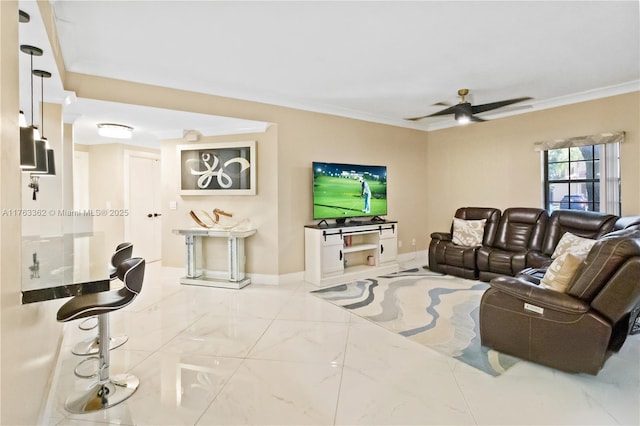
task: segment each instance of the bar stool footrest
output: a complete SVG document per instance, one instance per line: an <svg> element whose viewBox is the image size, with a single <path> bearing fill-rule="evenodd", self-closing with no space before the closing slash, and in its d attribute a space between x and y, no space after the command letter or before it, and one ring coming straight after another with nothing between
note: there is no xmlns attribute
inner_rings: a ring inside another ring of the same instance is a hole
<svg viewBox="0 0 640 426"><path fill-rule="evenodd" d="M99 357L93 356L89 356L91 357L87 357L77 364L74 370L75 375L80 378L87 379L93 378L98 376L99 368L99 364L100 360ZM92 372L86 374L82 372L84 365L93 361L96 365Z"/></svg>
<svg viewBox="0 0 640 426"><path fill-rule="evenodd" d="M82 356L95 355L99 353L99 340L97 336L92 339L85 340L77 343L72 349L72 353L75 355ZM124 335L119 336L115 336L110 338L110 350L116 349L121 346L128 341L128 336Z"/></svg>
<svg viewBox="0 0 640 426"><path fill-rule="evenodd" d="M98 324L97 316L92 316L94 317L89 317L84 319L78 326L79 329L86 331L93 330L91 329L97 328Z"/></svg>

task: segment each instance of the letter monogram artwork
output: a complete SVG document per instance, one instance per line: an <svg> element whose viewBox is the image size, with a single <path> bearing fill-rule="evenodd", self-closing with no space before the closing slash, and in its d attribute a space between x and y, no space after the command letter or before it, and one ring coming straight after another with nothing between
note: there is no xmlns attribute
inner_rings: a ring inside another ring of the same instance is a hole
<svg viewBox="0 0 640 426"><path fill-rule="evenodd" d="M179 155L181 163L181 186L180 191L181 195L201 195L214 194L237 195L255 195L256 191L255 180L256 176L255 161L255 141L243 142L182 145L178 146Z"/></svg>

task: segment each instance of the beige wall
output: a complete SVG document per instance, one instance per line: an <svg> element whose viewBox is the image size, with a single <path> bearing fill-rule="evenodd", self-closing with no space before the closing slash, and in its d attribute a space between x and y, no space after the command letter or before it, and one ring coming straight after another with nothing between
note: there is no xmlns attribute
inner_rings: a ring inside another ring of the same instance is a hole
<svg viewBox="0 0 640 426"><path fill-rule="evenodd" d="M267 121L277 124L277 197L270 206L247 212L256 223L273 223L266 219L277 217L277 271L269 261L249 260L248 272L256 274L290 274L304 269L303 226L312 223L311 190L311 161L332 161L387 165L389 175L389 219L399 220L400 254L426 249L430 232L447 229L455 209L464 205L491 205L502 209L511 206L541 206L541 186L540 155L533 150L533 143L540 140L591 134L614 130L626 130L628 139L622 147L623 215L640 211L638 197L632 190L638 183L638 93L629 94L459 127L426 133L413 130L298 110L77 74L68 74L69 83L81 96L119 102L137 103L174 109ZM164 240L176 245L180 240L170 234L170 230L183 224L172 219L163 220ZM274 249L273 241L257 238L250 244L253 255ZM162 249L168 254L167 264L174 265L179 255L176 247ZM180 198L169 182L163 195L165 201ZM415 238L416 246L410 244Z"/></svg>
<svg viewBox="0 0 640 426"><path fill-rule="evenodd" d="M55 319L56 312L61 302L56 301L21 306L21 272L16 266L21 264L21 222L19 217L2 216L0 223L0 372L0 421L1 425L36 424L40 410L45 398L60 339L62 327ZM19 167L19 135L18 114L19 108L18 79L18 24L17 20L18 6L15 1L0 1L0 57L0 138L0 209L21 209L21 173Z"/></svg>
<svg viewBox="0 0 640 426"><path fill-rule="evenodd" d="M427 133L419 131L322 114L135 83L78 74L67 73L66 88L76 91L78 97L90 98L257 120L273 123L277 126L277 133L272 136L273 144L277 143L277 158L272 151L264 151L258 143L258 178L277 179L277 190L271 190L267 204L263 204L262 185L258 185L257 202L240 201L243 197L233 196L232 204L253 206L244 211L259 228L257 233L277 231L277 239L254 236L249 246L247 271L252 274L279 275L302 272L304 268L303 227L312 223L311 190L311 161L352 162L388 166L389 182L389 219L399 220L399 238L403 243L400 253L426 249L426 223L424 219L428 207L423 194L426 175ZM185 210L179 210L177 217L165 211L169 200L180 199L176 187L171 187L171 182L165 182L163 213L168 213L168 218L163 217L163 240L168 244L182 244L178 238L170 236L171 229L183 226ZM164 252L171 255L166 261L172 266L177 256L176 247L167 248L163 242ZM276 249L278 254L275 262L255 258ZM163 174L178 165L162 158ZM166 142L163 154L178 142ZM201 198L219 204L219 196ZM195 206L199 201L187 201L186 206ZM268 166L263 165L263 155L267 156ZM410 243L414 237L417 244L413 248ZM223 137L215 140L239 140ZM271 169L277 175L271 176Z"/></svg>
<svg viewBox="0 0 640 426"><path fill-rule="evenodd" d="M427 134L413 130L326 115L309 113L301 111L293 111L282 116L279 122L279 168L278 215L280 227L279 236L279 268L280 274L304 271L304 226L313 223L312 200L312 178L311 161L320 161L350 163L387 166L388 180L388 219L398 221L399 239L402 243L399 253L425 249L427 244L424 237L426 230L425 216L428 212L424 186L427 176ZM411 241L416 238L416 247L411 247Z"/></svg>
<svg viewBox="0 0 640 426"><path fill-rule="evenodd" d="M263 133L209 137L201 137L198 141L191 144L256 141L257 165L257 194L253 196L228 195L184 196L179 195L180 183L180 163L176 146L190 144L182 139L168 140L162 142L161 158L162 181L162 241L162 264L168 266L183 267L185 263L184 237L173 234L172 229L197 227L188 214L191 209L197 212L205 209L210 215L215 207L234 214L229 223L249 219L252 225L260 230L246 242L247 270L269 275L277 275L278 231L277 203L278 197L278 155L277 126L272 125ZM227 270L226 240L218 239L206 239L204 252L206 265L209 269ZM176 202L177 210L169 210L169 202Z"/></svg>
<svg viewBox="0 0 640 426"><path fill-rule="evenodd" d="M425 248L424 219L418 212L427 210L421 185L426 175L426 133L321 114L290 110L278 115L279 121L263 135L237 135L229 137L204 138L198 142L248 140L257 140L258 172L258 196L178 196L179 166L176 155L176 146L184 141L164 141L162 152L162 174L169 180L163 182L163 265L184 266L184 238L170 234L172 228L193 225L187 214L192 209L228 208L242 218L249 217L259 232L247 242L247 271L254 274L281 275L304 271L304 226L314 223L312 216L312 161L325 161L384 165L388 166L389 186L389 218L399 221L400 239L405 241L401 252ZM180 200L177 211L166 211L169 201ZM208 254L227 249L220 246L221 242L209 241L209 245L218 244L218 250L210 249ZM215 259L207 259L208 265L215 264ZM416 238L416 247L411 246L412 238Z"/></svg>
<svg viewBox="0 0 640 426"><path fill-rule="evenodd" d="M428 154L426 191L429 209L427 231L448 230L455 209L464 206L490 206L502 209L516 206L539 207L543 206L541 165L540 154L533 150L533 143L537 141L588 135L611 131L626 131L626 141L621 145L622 215L632 215L640 212L640 108L640 94L636 92L628 94L611 97L460 127L456 127L428 133Z"/></svg>

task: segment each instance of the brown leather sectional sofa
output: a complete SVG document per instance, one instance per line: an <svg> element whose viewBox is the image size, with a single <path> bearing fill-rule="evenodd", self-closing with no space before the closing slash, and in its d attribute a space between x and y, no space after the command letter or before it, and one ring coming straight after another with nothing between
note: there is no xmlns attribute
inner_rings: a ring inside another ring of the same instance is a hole
<svg viewBox="0 0 640 426"><path fill-rule="evenodd" d="M453 231L433 233L429 251L429 268L433 271L491 282L482 297L479 312L481 344L496 350L567 372L597 374L611 354L619 351L628 336L639 326L640 316L640 216L619 217L600 213L570 210L556 210L549 216L545 210L533 208L510 208L502 212L493 208L464 207L457 210L455 217L467 220L486 219L482 244L473 248L453 244ZM565 293L540 285L540 279L552 261L551 256L565 232L597 240L568 282Z"/></svg>
<svg viewBox="0 0 640 426"><path fill-rule="evenodd" d="M551 256L562 235L566 232L570 232L581 237L596 239L614 230L619 216L595 212L571 210L556 210L549 216L545 210L536 208L507 208L502 213L499 209L482 207L462 207L457 210L454 217L467 220L486 219L482 245L474 247L455 245L452 240L453 226L450 232L435 232L431 234L431 242L429 248L429 267L432 271L472 279L488 281L499 276L514 276L523 269L530 267L537 268L548 266L551 262Z"/></svg>

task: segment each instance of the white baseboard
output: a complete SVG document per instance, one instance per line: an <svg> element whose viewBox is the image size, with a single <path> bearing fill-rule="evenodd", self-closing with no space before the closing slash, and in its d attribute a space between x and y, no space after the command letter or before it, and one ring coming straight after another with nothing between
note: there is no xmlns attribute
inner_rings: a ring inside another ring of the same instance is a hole
<svg viewBox="0 0 640 426"><path fill-rule="evenodd" d="M299 283L304 281L304 271L296 272L279 275L269 274L246 273L251 280L252 283L264 285L282 285ZM421 250L417 251L399 254L397 259L401 266L401 267L406 264L415 265L427 265L428 261L427 250ZM171 270L178 278L180 274L184 275L184 268L164 267L162 269Z"/></svg>
<svg viewBox="0 0 640 426"><path fill-rule="evenodd" d="M304 271L300 272L297 272L279 275L267 274L254 274L250 273L246 275L251 278L251 282L257 284L272 285L295 284L304 281Z"/></svg>
<svg viewBox="0 0 640 426"><path fill-rule="evenodd" d="M428 263L428 259L427 250L421 250L417 251L404 253L398 255L398 262L402 264L409 263L417 263L422 265L426 265Z"/></svg>

